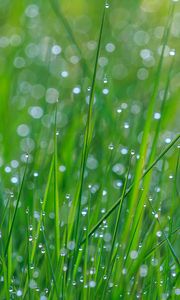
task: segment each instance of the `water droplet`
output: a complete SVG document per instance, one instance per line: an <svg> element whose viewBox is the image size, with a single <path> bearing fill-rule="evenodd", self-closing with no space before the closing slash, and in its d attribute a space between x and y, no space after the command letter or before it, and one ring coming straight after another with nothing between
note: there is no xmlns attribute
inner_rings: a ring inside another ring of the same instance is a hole
<svg viewBox="0 0 180 300"><path fill-rule="evenodd" d="M180 288L176 288L175 291L175 295L180 295Z"/></svg>
<svg viewBox="0 0 180 300"><path fill-rule="evenodd" d="M127 274L127 269L125 268L122 269L122 274L125 275Z"/></svg>
<svg viewBox="0 0 180 300"><path fill-rule="evenodd" d="M167 144L171 143L171 139L170 138L166 138L165 141L166 145Z"/></svg>
<svg viewBox="0 0 180 300"><path fill-rule="evenodd" d="M96 282L92 280L92 281L89 282L89 286L90 288L94 288L96 286Z"/></svg>
<svg viewBox="0 0 180 300"><path fill-rule="evenodd" d="M103 190L102 192L102 196L106 196L107 194L107 190Z"/></svg>
<svg viewBox="0 0 180 300"><path fill-rule="evenodd" d="M121 108L117 108L117 112L119 115L122 111L122 109Z"/></svg>
<svg viewBox="0 0 180 300"><path fill-rule="evenodd" d="M106 95L109 93L109 89L108 88L104 88L102 91L103 94Z"/></svg>
<svg viewBox="0 0 180 300"><path fill-rule="evenodd" d="M66 272L68 269L67 265L64 265L63 267L63 271Z"/></svg>
<svg viewBox="0 0 180 300"><path fill-rule="evenodd" d="M131 260L132 258L133 260L137 258L138 256L138 252L136 250L132 250L130 253Z"/></svg>
<svg viewBox="0 0 180 300"><path fill-rule="evenodd" d="M8 173L12 172L11 171L11 167L7 166L5 168L5 172Z"/></svg>
<svg viewBox="0 0 180 300"><path fill-rule="evenodd" d="M29 236L29 241L32 242L33 241L33 237L31 236Z"/></svg>
<svg viewBox="0 0 180 300"><path fill-rule="evenodd" d="M21 290L17 290L16 295L18 296L16 297L21 297L23 293L22 292Z"/></svg>
<svg viewBox="0 0 180 300"><path fill-rule="evenodd" d="M57 55L61 53L62 49L59 45L54 45L51 50L52 54Z"/></svg>
<svg viewBox="0 0 180 300"><path fill-rule="evenodd" d="M140 276L142 277L146 277L148 273L148 269L147 265L142 265L140 268Z"/></svg>
<svg viewBox="0 0 180 300"><path fill-rule="evenodd" d="M41 253L44 254L45 254L45 248L42 247L41 249Z"/></svg>
<svg viewBox="0 0 180 300"><path fill-rule="evenodd" d="M67 245L67 248L70 250L74 250L75 248L75 241L69 241Z"/></svg>
<svg viewBox="0 0 180 300"><path fill-rule="evenodd" d="M67 252L68 251L64 248L63 247L60 251L60 255L62 256L66 256Z"/></svg>
<svg viewBox="0 0 180 300"><path fill-rule="evenodd" d="M159 120L161 118L161 114L157 112L155 112L154 115L154 119Z"/></svg>
<svg viewBox="0 0 180 300"><path fill-rule="evenodd" d="M108 84L108 80L106 75L105 74L103 82L106 84L107 82Z"/></svg>
<svg viewBox="0 0 180 300"><path fill-rule="evenodd" d="M83 210L82 209L82 213L81 211L82 216L86 216L87 214L87 208Z"/></svg>
<svg viewBox="0 0 180 300"><path fill-rule="evenodd" d="M29 225L29 230L32 231L33 229L33 225Z"/></svg>
<svg viewBox="0 0 180 300"><path fill-rule="evenodd" d="M130 153L131 153L132 156L135 155L135 150L132 149Z"/></svg>
<svg viewBox="0 0 180 300"><path fill-rule="evenodd" d="M106 2L105 4L105 8L109 8L110 7L109 3Z"/></svg>
<svg viewBox="0 0 180 300"><path fill-rule="evenodd" d="M75 94L79 94L81 92L81 88L78 86L73 88L73 93Z"/></svg>
<svg viewBox="0 0 180 300"><path fill-rule="evenodd" d="M174 49L170 49L169 54L171 56L175 56L176 52L176 50Z"/></svg>
<svg viewBox="0 0 180 300"><path fill-rule="evenodd" d="M64 165L60 165L59 168L60 173L61 172L65 172L66 171L66 167Z"/></svg>
<svg viewBox="0 0 180 300"><path fill-rule="evenodd" d="M157 237L161 237L162 235L162 231L157 231L156 234Z"/></svg>
<svg viewBox="0 0 180 300"><path fill-rule="evenodd" d="M109 150L113 150L114 148L114 146L111 142L108 147Z"/></svg>
<svg viewBox="0 0 180 300"><path fill-rule="evenodd" d="M107 43L105 47L106 51L110 53L114 52L116 48L114 44L112 43Z"/></svg>

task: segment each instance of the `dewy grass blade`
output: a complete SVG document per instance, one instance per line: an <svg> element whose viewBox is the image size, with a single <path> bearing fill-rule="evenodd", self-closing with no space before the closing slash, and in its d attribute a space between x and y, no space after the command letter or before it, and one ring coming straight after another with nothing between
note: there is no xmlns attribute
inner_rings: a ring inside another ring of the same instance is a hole
<svg viewBox="0 0 180 300"><path fill-rule="evenodd" d="M32 264L34 259L37 247L38 242L38 238L39 236L42 223L43 217L43 213L45 209L47 203L47 199L49 190L52 177L53 170L54 166L54 154L51 160L51 163L49 171L48 177L44 194L42 206L40 217L40 219L37 226L36 232L35 236L36 234L37 239L34 239L34 241L32 249L30 256L30 264ZM23 296L24 298L27 292L28 284L28 277L27 275L24 290Z"/></svg>
<svg viewBox="0 0 180 300"><path fill-rule="evenodd" d="M42 225L43 216L42 214L44 211L47 203L48 191L49 193L50 184L52 177L53 170L54 166L54 157L52 157L51 163L49 171L48 177L44 194L43 200L41 213L39 222L38 223L36 233L35 235L38 237L39 237L41 225ZM32 252L31 250L30 260L31 264L33 262L36 250L38 241L39 240L35 239L33 245Z"/></svg>
<svg viewBox="0 0 180 300"><path fill-rule="evenodd" d="M151 165L145 170L143 175L140 179L140 180L145 177L158 162L173 146L179 139L180 138L180 134L178 135L177 135L175 139L168 145ZM119 205L121 201L121 196L115 203L104 215L98 222L96 225L95 224L91 230L90 229L89 236L91 236L93 234L102 223L103 221L109 217L112 213ZM134 182L129 188L125 195L125 197L131 192L133 185L134 187ZM81 244L85 242L85 240L84 239L81 243Z"/></svg>
<svg viewBox="0 0 180 300"><path fill-rule="evenodd" d="M46 250L48 262L51 270L53 282L54 284L56 296L57 298L55 299L59 299L60 298L59 295L58 288L54 272L53 266L51 260L51 256L49 251L49 247L47 241L44 230L42 230L42 233L44 240Z"/></svg>
<svg viewBox="0 0 180 300"><path fill-rule="evenodd" d="M165 239L168 245L172 255L178 267L179 265L180 267L180 262L177 255L176 254L174 249L173 248L171 243L169 239L166 235L163 229L162 228L161 224L159 220L159 217L156 218L156 219L159 225L161 232L162 232ZM155 216L155 210L154 210L150 201L148 201L149 203L149 205L154 213Z"/></svg>
<svg viewBox="0 0 180 300"><path fill-rule="evenodd" d="M160 247L166 242L166 238L165 238L150 250L146 253L145 258L145 259L149 257L154 251ZM170 237L174 235L174 234L179 232L180 231L180 227L177 228L172 232L171 233L169 236Z"/></svg>
<svg viewBox="0 0 180 300"><path fill-rule="evenodd" d="M114 232L112 240L111 250L110 251L108 260L106 268L105 274L107 274L107 278L103 293L103 299L104 299L107 289L107 285L108 285L111 274L114 266L116 253L114 255L114 248L117 235L118 229L120 222L121 213L126 191L127 187L128 178L131 164L131 158L130 160L127 173L126 176L123 188L123 190L121 198L121 202L120 202L117 215L116 220ZM116 248L115 253L117 250Z"/></svg>
<svg viewBox="0 0 180 300"><path fill-rule="evenodd" d="M54 134L54 201L55 219L55 249L57 262L58 262L58 258L60 254L60 230L59 211L59 204L58 187L57 168L57 129L57 101L56 106L55 115Z"/></svg>
<svg viewBox="0 0 180 300"><path fill-rule="evenodd" d="M5 220L6 215L10 200L10 198L9 198L4 209L2 216L0 227L0 231L2 231L2 227Z"/></svg>
<svg viewBox="0 0 180 300"><path fill-rule="evenodd" d="M12 232L13 230L16 217L19 204L23 188L26 175L27 171L28 163L28 155L27 153L27 158L24 172L20 188L18 195L16 204L14 213L12 218L12 222L10 228L7 241L5 249L4 256L6 256L6 254L7 254L10 241L12 234Z"/></svg>
<svg viewBox="0 0 180 300"><path fill-rule="evenodd" d="M103 30L105 18L105 7L104 7L101 25L99 36L98 45L95 62L94 70L91 88L89 104L88 108L88 112L86 126L84 140L82 155L81 161L80 174L77 190L74 201L73 202L69 216L69 225L68 234L68 238L69 240L72 236L73 226L74 228L74 236L76 241L77 236L79 223L80 215L81 197L84 179L84 174L86 161L88 152L88 148L90 143L91 133L91 123L93 107L94 100L94 96L96 77L98 62L100 52L102 37ZM74 225L76 215L77 216L76 221Z"/></svg>

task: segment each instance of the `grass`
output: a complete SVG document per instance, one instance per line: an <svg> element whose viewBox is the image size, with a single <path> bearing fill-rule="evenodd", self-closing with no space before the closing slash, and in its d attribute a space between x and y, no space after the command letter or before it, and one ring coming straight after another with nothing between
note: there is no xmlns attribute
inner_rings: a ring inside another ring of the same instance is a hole
<svg viewBox="0 0 180 300"><path fill-rule="evenodd" d="M179 140L179 56L178 50L179 26L179 3L175 1L116 1L91 1L87 3L81 0L71 1L52 0L43 4L40 0L36 2L11 3L7 2L0 4L3 13L0 22L1 29L0 44L1 81L0 132L0 300L17 299L42 300L53 299L106 299L177 299L180 294L179 277L179 197Z"/></svg>

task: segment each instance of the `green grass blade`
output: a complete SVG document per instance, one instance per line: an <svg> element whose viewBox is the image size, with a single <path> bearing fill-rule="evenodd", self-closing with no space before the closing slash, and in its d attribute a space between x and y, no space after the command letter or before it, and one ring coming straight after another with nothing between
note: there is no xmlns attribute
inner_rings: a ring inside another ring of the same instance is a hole
<svg viewBox="0 0 180 300"><path fill-rule="evenodd" d="M13 230L16 217L19 204L23 188L26 175L28 164L28 157L27 159L24 172L18 195L16 204L14 213L12 219L12 221L9 232L6 245L4 255L5 257L8 251L9 244L11 239L12 233Z"/></svg>
<svg viewBox="0 0 180 300"><path fill-rule="evenodd" d="M101 25L99 36L98 45L95 62L92 82L90 96L86 126L85 134L84 139L82 155L81 161L80 174L77 191L74 201L74 203L71 209L69 216L69 221L68 239L70 239L72 235L73 228L75 225L74 234L76 240L78 230L80 215L81 196L83 187L84 177L85 166L88 152L88 148L90 143L91 133L91 124L93 107L94 99L95 86L97 69L98 65L98 61L100 52L102 37L103 30L105 17L105 8L104 6ZM77 215L77 219L76 224L74 224L76 213Z"/></svg>

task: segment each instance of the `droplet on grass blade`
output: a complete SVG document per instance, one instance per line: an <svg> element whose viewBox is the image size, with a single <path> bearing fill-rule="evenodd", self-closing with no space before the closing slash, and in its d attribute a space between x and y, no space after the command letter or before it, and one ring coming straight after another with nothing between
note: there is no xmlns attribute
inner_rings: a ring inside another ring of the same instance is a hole
<svg viewBox="0 0 180 300"><path fill-rule="evenodd" d="M170 49L169 54L171 56L175 56L176 52L176 50L174 49Z"/></svg>
<svg viewBox="0 0 180 300"><path fill-rule="evenodd" d="M106 2L105 4L105 8L109 8L110 7L109 3Z"/></svg>
<svg viewBox="0 0 180 300"><path fill-rule="evenodd" d="M132 250L130 253L130 255L131 259L135 260L138 256L138 252L136 250Z"/></svg>
<svg viewBox="0 0 180 300"><path fill-rule="evenodd" d="M74 250L75 248L75 241L69 241L67 245L67 248L70 250Z"/></svg>
<svg viewBox="0 0 180 300"><path fill-rule="evenodd" d="M92 280L92 281L89 282L89 286L90 288L94 288L96 286L96 282Z"/></svg>
<svg viewBox="0 0 180 300"><path fill-rule="evenodd" d="M109 150L113 150L114 148L114 146L111 142L108 147Z"/></svg>
<svg viewBox="0 0 180 300"><path fill-rule="evenodd" d="M148 273L148 269L147 265L142 265L140 268L140 276L142 277L146 277Z"/></svg>

